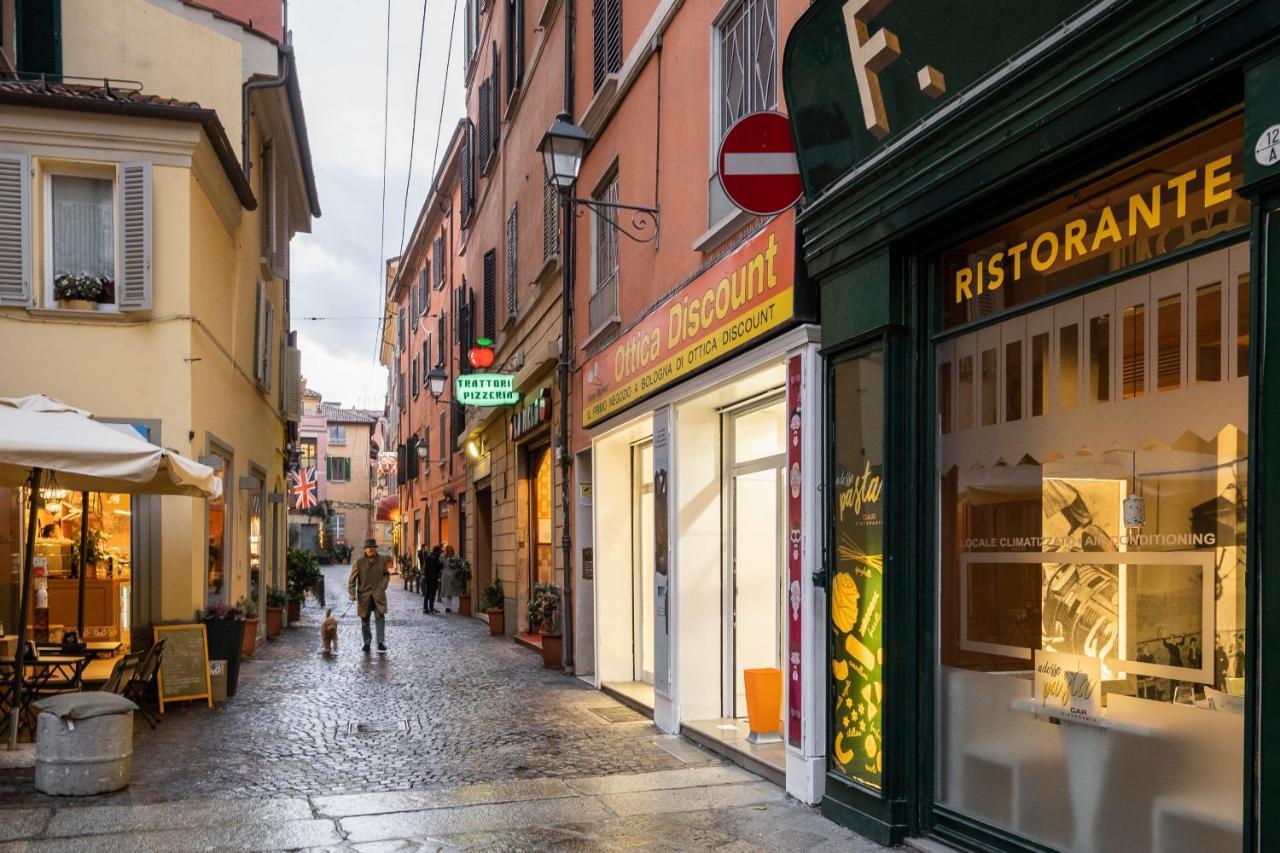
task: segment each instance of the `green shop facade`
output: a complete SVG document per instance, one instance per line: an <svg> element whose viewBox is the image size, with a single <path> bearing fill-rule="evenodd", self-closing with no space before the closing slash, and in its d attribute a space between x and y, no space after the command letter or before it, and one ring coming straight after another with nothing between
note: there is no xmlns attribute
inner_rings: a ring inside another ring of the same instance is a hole
<svg viewBox="0 0 1280 853"><path fill-rule="evenodd" d="M1280 434L1280 276L1280 3L1267 0L817 0L791 31L782 73L806 196L800 217L805 263L820 292L829 425L824 496L826 665L824 814L886 844L920 836L969 850L1200 851L1280 849L1280 627L1280 543L1274 543L1280 452L1266 441Z"/></svg>

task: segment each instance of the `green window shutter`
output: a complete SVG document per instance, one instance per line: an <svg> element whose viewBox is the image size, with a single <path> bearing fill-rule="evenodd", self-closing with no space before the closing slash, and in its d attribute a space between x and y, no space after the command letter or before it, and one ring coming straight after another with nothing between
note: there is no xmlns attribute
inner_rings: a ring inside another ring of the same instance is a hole
<svg viewBox="0 0 1280 853"><path fill-rule="evenodd" d="M28 306L33 304L31 283L32 267L30 221L30 165L28 155L14 154L0 154L0 305Z"/></svg>
<svg viewBox="0 0 1280 853"><path fill-rule="evenodd" d="M16 0L17 62L19 71L35 74L62 75L61 41L61 0Z"/></svg>
<svg viewBox="0 0 1280 853"><path fill-rule="evenodd" d="M153 300L152 245L152 179L151 162L121 162L119 169L120 272L117 287L119 307L125 311L151 310Z"/></svg>

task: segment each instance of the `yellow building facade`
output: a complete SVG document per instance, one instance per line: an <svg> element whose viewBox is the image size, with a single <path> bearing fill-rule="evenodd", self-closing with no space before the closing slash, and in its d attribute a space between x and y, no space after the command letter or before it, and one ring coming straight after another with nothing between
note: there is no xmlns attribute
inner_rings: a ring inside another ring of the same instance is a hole
<svg viewBox="0 0 1280 853"><path fill-rule="evenodd" d="M24 68L23 45L5 47L19 79L0 81L0 397L42 393L82 407L101 418L133 424L152 441L220 468L225 493L219 501L139 497L122 506L121 496L93 496L89 506L90 529L101 526L107 578L114 578L125 611L107 631L145 630L150 623L191 618L196 609L250 597L262 606L268 585L284 586L287 466L299 412L298 352L290 346L288 241L319 213L292 49L278 21L244 23L177 0L61 0L59 77ZM0 497L0 619L13 620L18 581L7 572L21 548L15 495ZM78 495L39 518L54 578L78 524ZM59 621L54 602L48 620Z"/></svg>

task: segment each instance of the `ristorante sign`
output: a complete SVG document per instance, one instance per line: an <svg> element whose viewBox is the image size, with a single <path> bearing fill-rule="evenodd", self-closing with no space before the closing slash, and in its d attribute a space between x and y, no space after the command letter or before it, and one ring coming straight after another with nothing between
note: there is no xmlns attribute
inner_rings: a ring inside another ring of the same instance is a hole
<svg viewBox="0 0 1280 853"><path fill-rule="evenodd" d="M794 318L794 213L789 211L770 221L761 231L674 293L589 362L583 376L583 424L587 427L718 361L785 325Z"/></svg>

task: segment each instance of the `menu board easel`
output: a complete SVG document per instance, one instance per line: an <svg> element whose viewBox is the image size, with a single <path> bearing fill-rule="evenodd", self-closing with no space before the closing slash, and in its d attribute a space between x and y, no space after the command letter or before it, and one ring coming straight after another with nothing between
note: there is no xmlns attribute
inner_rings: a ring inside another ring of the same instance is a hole
<svg viewBox="0 0 1280 853"><path fill-rule="evenodd" d="M206 698L209 708L213 707L209 670L206 628L203 624L178 624L153 626L153 639L157 641L163 637L166 641L157 678L157 691L159 711L163 715L165 702Z"/></svg>

